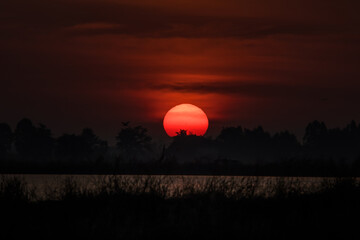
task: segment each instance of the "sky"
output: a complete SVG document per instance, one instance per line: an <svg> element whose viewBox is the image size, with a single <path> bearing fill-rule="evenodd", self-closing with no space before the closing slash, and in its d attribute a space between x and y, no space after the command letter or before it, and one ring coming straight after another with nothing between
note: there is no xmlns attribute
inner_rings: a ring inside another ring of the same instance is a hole
<svg viewBox="0 0 360 240"><path fill-rule="evenodd" d="M331 127L343 126L352 120L360 122L360 66L360 2L356 0L295 0L291 1L279 0L142 0L13 0L9 1L1 0L0 8L0 122L8 122L14 127L23 116L45 124L56 134L79 132L85 127L91 127L101 137L112 141L124 120L145 126L153 136L167 137L162 125L163 117L170 108L180 103L191 103L203 109L209 118L208 135L216 135L223 127L239 125L249 129L260 125L271 132L287 129L298 134L300 138L307 123L316 119L324 121Z"/></svg>

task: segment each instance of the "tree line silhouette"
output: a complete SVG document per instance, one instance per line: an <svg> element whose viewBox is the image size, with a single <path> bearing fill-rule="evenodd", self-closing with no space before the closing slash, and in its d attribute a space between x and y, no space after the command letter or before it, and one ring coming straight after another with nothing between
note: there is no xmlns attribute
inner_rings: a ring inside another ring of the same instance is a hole
<svg viewBox="0 0 360 240"><path fill-rule="evenodd" d="M22 119L17 125L13 133L10 127L7 123L0 124L0 152L2 159L12 153L12 147L14 147L16 157L23 160L40 161L47 161L56 158L66 161L67 160L89 160L97 156L105 153L107 149L107 142L99 139L90 128L85 128L80 135L70 134L65 134L57 138L53 137L50 129L42 124L35 126L30 119Z"/></svg>
<svg viewBox="0 0 360 240"><path fill-rule="evenodd" d="M180 129L169 146L158 147L143 126L133 126L128 122L123 122L121 127L116 137L116 150L108 146L107 142L101 139L89 128L84 128L80 134L64 134L58 137L53 136L51 130L43 124L34 125L31 120L25 118L18 122L14 130L6 123L0 123L0 161L3 171L10 165L16 162L20 165L35 163L39 165L46 163L54 168L69 167L77 165L79 169L88 169L90 165L95 171L103 168L112 171L134 172L158 169L172 173L180 171L195 173L213 173L221 169L233 169L234 173L240 170L244 171L249 166L266 166L270 170L275 164L289 165L311 169L325 168L331 165L333 169L342 167L346 165L354 169L359 169L360 161L360 125L353 121L343 128L327 128L324 122L314 121L306 126L304 136L301 143L294 134L287 131L278 132L272 135L260 126L253 129L242 128L241 126L223 128L218 136L214 138L193 135L188 133L186 129Z"/></svg>

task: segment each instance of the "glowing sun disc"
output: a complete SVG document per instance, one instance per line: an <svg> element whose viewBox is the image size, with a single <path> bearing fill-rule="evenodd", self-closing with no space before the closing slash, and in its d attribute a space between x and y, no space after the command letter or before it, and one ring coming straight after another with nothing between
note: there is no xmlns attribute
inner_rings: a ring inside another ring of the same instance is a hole
<svg viewBox="0 0 360 240"><path fill-rule="evenodd" d="M200 136L204 135L206 133L209 124L208 119L204 111L198 107L194 105L190 104L180 104L170 109L166 114L163 121L163 125L166 132L170 137L176 136L180 130L186 130L188 134L192 134Z"/></svg>

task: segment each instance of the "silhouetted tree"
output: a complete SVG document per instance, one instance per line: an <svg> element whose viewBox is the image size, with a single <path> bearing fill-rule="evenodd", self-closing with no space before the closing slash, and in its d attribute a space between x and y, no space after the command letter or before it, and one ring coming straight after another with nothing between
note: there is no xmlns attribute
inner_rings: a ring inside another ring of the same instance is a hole
<svg viewBox="0 0 360 240"><path fill-rule="evenodd" d="M305 133L303 140L305 146L312 147L323 147L326 140L328 131L326 126L324 122L314 121L310 123L306 126Z"/></svg>
<svg viewBox="0 0 360 240"><path fill-rule="evenodd" d="M244 134L243 130L241 126L237 126L239 127L227 127L222 129L220 133L216 139L216 145L219 149L219 153L221 158L226 158L235 159L239 158L240 155L244 153Z"/></svg>
<svg viewBox="0 0 360 240"><path fill-rule="evenodd" d="M94 134L93 130L89 128L84 128L80 136L83 139L85 147L85 150L87 154L95 154L93 153L101 154L105 154L105 153L107 149L107 142L100 139L99 138L99 137Z"/></svg>
<svg viewBox="0 0 360 240"><path fill-rule="evenodd" d="M122 152L123 156L129 159L138 157L140 155L145 153L145 152L150 150L152 138L148 135L147 130L147 129L141 126L131 127L128 122L127 124L123 123L123 127L118 134L116 138L117 141L117 145Z"/></svg>
<svg viewBox="0 0 360 240"><path fill-rule="evenodd" d="M223 128L218 137L217 136L217 141L218 141L227 145L237 145L238 146L243 140L244 135L243 130L241 126L237 126L239 127L231 127Z"/></svg>
<svg viewBox="0 0 360 240"><path fill-rule="evenodd" d="M47 128L44 124L39 124L39 127L36 128L36 155L44 159L48 159L52 157L53 150L54 144L54 140L52 136L51 130Z"/></svg>
<svg viewBox="0 0 360 240"><path fill-rule="evenodd" d="M180 160L178 161L183 162L200 161L205 160L208 162L213 157L217 155L217 150L214 142L211 138L207 138L203 136L199 136L192 134L188 134L187 130L180 130L177 135L173 137L173 140L167 150L167 156L171 159Z"/></svg>
<svg viewBox="0 0 360 240"><path fill-rule="evenodd" d="M181 130L178 132L176 132L176 136L185 136L190 135L192 134L188 134L188 131L183 129L179 129Z"/></svg>
<svg viewBox="0 0 360 240"><path fill-rule="evenodd" d="M236 127L231 127L223 128L216 140L216 146L219 147L221 158L227 158L249 163L260 163L265 161L270 162L275 160L277 161L281 159L291 158L300 154L301 150L301 145L298 141L295 135L287 131L280 132L276 133L272 136L260 126L253 129L244 129L240 126Z"/></svg>
<svg viewBox="0 0 360 240"><path fill-rule="evenodd" d="M25 118L20 121L17 125L15 132L15 144L16 150L20 156L24 157L22 158L43 159L50 158L51 156L53 145L53 139L51 136L51 131L44 126L46 125L40 124L39 128L35 127L31 121L31 120Z"/></svg>
<svg viewBox="0 0 360 240"><path fill-rule="evenodd" d="M295 135L287 131L283 131L278 133L277 134L276 132L272 138L272 150L271 154L273 155L273 160L287 159L296 157L300 154L301 148L301 146L297 139Z"/></svg>
<svg viewBox="0 0 360 240"><path fill-rule="evenodd" d="M57 153L60 157L74 160L79 158L84 155L85 149L86 147L83 140L82 141L81 137L77 136L74 134L64 134L57 139Z"/></svg>
<svg viewBox="0 0 360 240"><path fill-rule="evenodd" d="M337 158L342 158L342 160L353 158L353 159L359 156L360 150L360 135L359 130L354 120L350 124L346 125L346 127L342 129L338 128L328 129L326 139L322 139L322 146L326 151L329 156Z"/></svg>
<svg viewBox="0 0 360 240"><path fill-rule="evenodd" d="M307 126L305 131L304 140L304 151L309 156L313 158L317 158L333 160L337 160L338 163L356 159L360 153L360 129L354 121L353 121L344 128L336 128L328 129L324 122L314 121Z"/></svg>
<svg viewBox="0 0 360 240"><path fill-rule="evenodd" d="M99 137L94 134L93 130L89 128L85 128L80 135L70 134L65 134L57 139L57 153L59 156L61 158L69 160L95 160L100 157L102 157L106 153L107 147L107 142L99 139Z"/></svg>
<svg viewBox="0 0 360 240"><path fill-rule="evenodd" d="M355 121L351 121L344 129L343 132L347 139L346 144L348 146L354 148L358 148L360 151L360 125L357 125Z"/></svg>
<svg viewBox="0 0 360 240"><path fill-rule="evenodd" d="M25 118L20 121L19 122L16 127L15 132L15 147L17 152L23 157L29 157L33 155L34 149L34 144L35 134L36 130L31 120Z"/></svg>
<svg viewBox="0 0 360 240"><path fill-rule="evenodd" d="M287 131L281 131L283 132L276 133L273 137L273 141L274 145L280 149L282 148L287 149L292 149L300 147L300 144L297 139L295 135Z"/></svg>
<svg viewBox="0 0 360 240"><path fill-rule="evenodd" d="M9 125L5 123L0 123L0 157L4 157L8 154L11 149L12 144L13 140L13 133Z"/></svg>
<svg viewBox="0 0 360 240"><path fill-rule="evenodd" d="M247 145L247 147L258 149L264 147L268 147L270 143L271 139L271 135L268 132L264 131L263 127L259 126L258 127L253 129L254 130L246 129L244 131L245 142Z"/></svg>

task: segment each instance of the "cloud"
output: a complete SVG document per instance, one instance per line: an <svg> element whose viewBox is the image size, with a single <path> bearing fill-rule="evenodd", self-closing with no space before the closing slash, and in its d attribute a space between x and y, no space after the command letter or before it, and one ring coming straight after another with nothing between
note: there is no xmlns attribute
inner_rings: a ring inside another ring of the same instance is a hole
<svg viewBox="0 0 360 240"><path fill-rule="evenodd" d="M81 35L104 34L113 34L128 35L143 38L141 37L152 38L235 38L244 39L261 38L273 35L285 34L296 35L303 35L319 33L320 29L313 26L284 24L273 22L270 25L266 20L242 19L233 19L195 18L194 21L190 22L175 21L158 24L154 22L145 24L120 22L121 23L107 23L106 25L111 27L85 28L75 28L79 25L72 26L72 33ZM95 23L88 23L84 25L92 25ZM164 22L167 20L163 19L163 21L159 20L159 22Z"/></svg>
<svg viewBox="0 0 360 240"><path fill-rule="evenodd" d="M148 6L138 6L106 1L68 1L64 0L50 1L23 1L19 0L3 2L0 11L2 22L0 28L7 31L11 35L17 33L35 34L60 33L75 35L96 35L107 34L128 35L141 38L224 38L237 38L242 39L261 38L273 35L286 34L297 35L316 34L331 30L331 26L318 25L313 23L302 22L266 17L262 18L237 16L212 16L189 14L185 12L177 12L172 9L164 9Z"/></svg>
<svg viewBox="0 0 360 240"><path fill-rule="evenodd" d="M342 98L346 98L346 96L357 94L347 90L346 93L342 93L339 89L323 86L300 84L293 85L282 83L270 82L272 83L245 81L247 82L238 81L237 80L225 82L219 81L207 83L201 82L182 83L180 82L160 84L155 84L150 87L154 89L160 89L178 92L204 94L215 94L244 96L257 98L278 99L315 99L319 100L324 98L324 96L337 96L341 95Z"/></svg>

